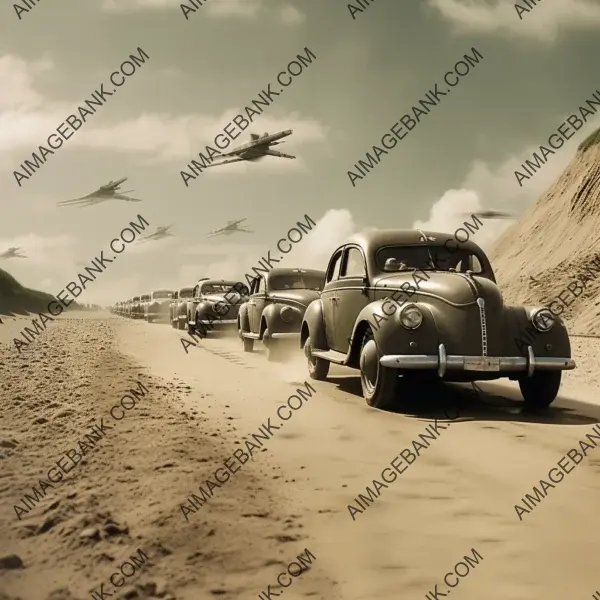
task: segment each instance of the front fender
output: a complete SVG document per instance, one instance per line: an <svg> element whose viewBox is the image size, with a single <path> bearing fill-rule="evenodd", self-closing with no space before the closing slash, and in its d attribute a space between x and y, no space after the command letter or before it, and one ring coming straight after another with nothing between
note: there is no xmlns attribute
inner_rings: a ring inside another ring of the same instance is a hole
<svg viewBox="0 0 600 600"><path fill-rule="evenodd" d="M280 305L273 303L275 304L270 304L263 309L260 323L260 334L261 340L266 328L268 328L270 333L279 332L281 328L276 327L282 322L279 316Z"/></svg>
<svg viewBox="0 0 600 600"><path fill-rule="evenodd" d="M365 331L370 327L379 350L382 355L395 354L437 354L438 350L439 336L433 315L428 305L424 303L414 302L423 312L423 322L417 330L407 330L399 322L399 311L410 303L407 302L400 304L385 297L371 303L362 309L357 318L354 326L347 361L347 365L357 364ZM411 342L417 343L414 347L409 346Z"/></svg>
<svg viewBox="0 0 600 600"><path fill-rule="evenodd" d="M535 357L558 357L571 358L571 351L570 342L567 330L561 318L553 313L555 321L553 328L548 332L539 332L533 325L531 319L534 313L545 307L541 306L512 306L505 309L510 312L509 330L505 344L505 352L511 352L507 355L527 356L527 346L532 346Z"/></svg>
<svg viewBox="0 0 600 600"><path fill-rule="evenodd" d="M330 350L327 342L323 312L322 300L319 297L311 302L305 312L301 326L300 347L303 348L307 338L311 337L312 348L320 350Z"/></svg>

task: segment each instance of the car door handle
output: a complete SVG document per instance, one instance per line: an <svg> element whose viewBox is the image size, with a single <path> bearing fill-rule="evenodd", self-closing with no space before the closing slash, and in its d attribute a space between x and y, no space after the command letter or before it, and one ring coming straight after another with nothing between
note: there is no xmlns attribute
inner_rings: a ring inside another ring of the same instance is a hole
<svg viewBox="0 0 600 600"><path fill-rule="evenodd" d="M336 297L331 297L330 300L335 304L337 304L339 300L339 297L335 296Z"/></svg>

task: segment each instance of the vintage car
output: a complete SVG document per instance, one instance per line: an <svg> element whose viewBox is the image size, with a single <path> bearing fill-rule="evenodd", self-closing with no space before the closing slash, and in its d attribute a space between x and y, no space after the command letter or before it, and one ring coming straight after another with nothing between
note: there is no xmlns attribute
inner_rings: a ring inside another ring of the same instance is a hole
<svg viewBox="0 0 600 600"><path fill-rule="evenodd" d="M141 296L136 296L131 299L129 307L129 318L135 319L139 318L140 308L140 304ZM143 312L142 315L143 317Z"/></svg>
<svg viewBox="0 0 600 600"><path fill-rule="evenodd" d="M241 304L246 301L248 294L247 286L232 280L225 280L207 279L199 283L194 290L194 298L196 302L194 313L194 321L193 330L201 335L205 335L216 327L221 328L230 326L234 329L237 324L237 316Z"/></svg>
<svg viewBox="0 0 600 600"><path fill-rule="evenodd" d="M164 321L165 323L169 321L169 313L170 305L173 295L173 290L160 289L152 292L147 302L144 307L144 318L148 323L152 323L156 321Z"/></svg>
<svg viewBox="0 0 600 600"><path fill-rule="evenodd" d="M174 292L174 296L170 305L170 322L172 327L182 330L186 329L186 324L187 304L188 300L192 299L194 288L192 287L184 287Z"/></svg>
<svg viewBox="0 0 600 600"><path fill-rule="evenodd" d="M145 294L140 297L139 307L136 314L137 314L136 318L141 319L145 319L146 317L147 306L150 301L151 295L149 294Z"/></svg>
<svg viewBox="0 0 600 600"><path fill-rule="evenodd" d="M198 303L200 298L199 294L200 284L204 281L206 281L210 278L204 277L199 279L197 283L193 289L191 298L188 299L186 303L186 318L185 322L187 326L188 332L193 333L195 326L195 309Z"/></svg>
<svg viewBox="0 0 600 600"><path fill-rule="evenodd" d="M280 355L281 343L287 339L298 341L303 317L308 305L318 298L325 282L325 272L316 270L280 268L274 268L267 274L258 276L253 280L248 301L241 306L238 317L238 333L243 342L244 351L252 352L255 340L262 340L266 350L268 360L277 360Z"/></svg>
<svg viewBox="0 0 600 600"><path fill-rule="evenodd" d="M563 323L545 307L506 306L488 258L480 247L470 241L458 243L447 234L414 230L378 230L354 237L334 252L327 268L325 285L320 298L311 303L304 316L300 342L307 358L309 374L314 379L326 379L331 362L359 369L363 395L369 405L381 408L390 408L406 397L411 384L421 381L443 381L469 382L507 377L518 382L526 407L547 408L557 396L563 370L574 369L568 333ZM531 330L536 336L526 336L527 343L518 342Z"/></svg>

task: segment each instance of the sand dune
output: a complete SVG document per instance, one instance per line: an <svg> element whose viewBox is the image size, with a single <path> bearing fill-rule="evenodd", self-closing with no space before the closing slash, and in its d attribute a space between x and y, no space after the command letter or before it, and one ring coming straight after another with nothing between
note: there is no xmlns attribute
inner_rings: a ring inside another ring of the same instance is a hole
<svg viewBox="0 0 600 600"><path fill-rule="evenodd" d="M571 332L600 334L600 301L598 297L600 290L600 217L600 129L581 144L575 156L563 173L541 197L527 209L523 216L498 239L490 253L490 258L499 277L499 281L507 300L527 304L549 304L562 293L568 307L563 305L563 316ZM567 291L570 284L575 293ZM537 281L531 282L530 275Z"/></svg>

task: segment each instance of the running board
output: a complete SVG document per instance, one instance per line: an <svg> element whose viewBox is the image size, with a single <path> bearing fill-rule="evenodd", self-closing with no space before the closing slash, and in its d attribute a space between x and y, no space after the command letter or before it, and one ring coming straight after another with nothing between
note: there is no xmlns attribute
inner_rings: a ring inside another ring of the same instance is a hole
<svg viewBox="0 0 600 600"><path fill-rule="evenodd" d="M343 365L346 363L347 355L333 350L311 350L311 355L316 358L321 358L330 362L337 364Z"/></svg>

